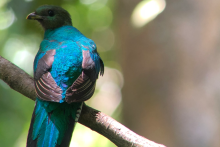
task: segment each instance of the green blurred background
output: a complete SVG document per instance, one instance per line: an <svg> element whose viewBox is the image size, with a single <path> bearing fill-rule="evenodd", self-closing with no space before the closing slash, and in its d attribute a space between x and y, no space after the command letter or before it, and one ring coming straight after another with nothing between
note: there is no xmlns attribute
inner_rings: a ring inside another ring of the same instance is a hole
<svg viewBox="0 0 220 147"><path fill-rule="evenodd" d="M0 55L17 65L29 74L33 76L33 60L43 36L43 30L37 22L25 20L27 15L43 4L51 4L60 6L67 10L72 16L73 25L89 38L93 39L105 64L105 76L99 78L94 96L86 104L111 116L135 132L149 139L170 147L220 147L220 124L220 53L219 49L220 31L220 1L216 0L209 1L201 0L142 0L118 0L4 0L0 0ZM14 91L0 79L0 147L25 147L26 139L34 105L33 101ZM111 147L116 146L102 136L77 123L70 147Z"/></svg>

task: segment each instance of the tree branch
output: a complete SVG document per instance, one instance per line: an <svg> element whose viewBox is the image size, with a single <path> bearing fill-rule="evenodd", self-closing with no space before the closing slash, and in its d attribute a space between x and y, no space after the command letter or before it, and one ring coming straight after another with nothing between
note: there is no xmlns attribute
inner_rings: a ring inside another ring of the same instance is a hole
<svg viewBox="0 0 220 147"><path fill-rule="evenodd" d="M158 144L145 138L141 136L140 136L127 128L115 120L101 112L90 107L84 104L83 109L79 120L79 124L80 123L101 134L113 142L116 146L123 147L129 147L127 146L134 147L165 147L164 145ZM1 79L5 82L13 89L27 97L31 99L31 100L35 100L36 99L36 95L34 85L34 81L32 77L26 73L21 69L12 63L0 56L0 79Z"/></svg>

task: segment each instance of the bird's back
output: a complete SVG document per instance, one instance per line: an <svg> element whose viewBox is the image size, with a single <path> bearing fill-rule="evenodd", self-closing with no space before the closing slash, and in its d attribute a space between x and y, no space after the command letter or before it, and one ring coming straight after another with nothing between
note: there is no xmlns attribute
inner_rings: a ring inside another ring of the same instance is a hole
<svg viewBox="0 0 220 147"><path fill-rule="evenodd" d="M54 58L51 69L49 71L51 75L56 83L62 90L62 99L59 103L46 101L43 101L37 98L36 103L36 107L32 117L33 124L29 131L32 135L32 138L29 137L29 143L40 147L53 146L57 143L57 146L68 146L75 123L78 121L79 115L76 110L80 111L82 106L82 102L74 103L69 104L65 102L66 91L74 82L79 76L82 72L82 61L83 59L82 54L82 50L79 45L82 42L87 41L87 38L81 34L78 30L71 26L65 26L52 31L46 32L44 39L41 44L38 53L35 58L34 67L34 71L36 72L39 60L50 50L55 50ZM41 134L48 134L48 131L51 131L49 136L45 136ZM69 136L69 138L64 138L64 136ZM38 140L38 142L34 142L33 140Z"/></svg>
<svg viewBox="0 0 220 147"><path fill-rule="evenodd" d="M48 50L55 50L54 60L50 72L52 76L56 82L58 86L62 88L63 92L62 94L63 100L60 102L64 102L66 90L72 85L74 81L78 78L82 71L82 63L83 59L82 52L82 48L79 44L88 43L92 41L93 40L88 39L75 28L71 26L66 26L53 30L49 30L45 32L44 40L41 43L39 51L35 58L34 67L34 71L36 71L37 66L38 62Z"/></svg>

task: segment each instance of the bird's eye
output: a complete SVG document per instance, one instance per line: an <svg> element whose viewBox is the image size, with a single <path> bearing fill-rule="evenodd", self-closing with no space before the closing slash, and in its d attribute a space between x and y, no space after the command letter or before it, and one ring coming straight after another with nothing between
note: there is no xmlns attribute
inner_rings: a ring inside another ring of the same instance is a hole
<svg viewBox="0 0 220 147"><path fill-rule="evenodd" d="M54 12L52 10L48 10L49 17L50 15L51 17L54 16Z"/></svg>

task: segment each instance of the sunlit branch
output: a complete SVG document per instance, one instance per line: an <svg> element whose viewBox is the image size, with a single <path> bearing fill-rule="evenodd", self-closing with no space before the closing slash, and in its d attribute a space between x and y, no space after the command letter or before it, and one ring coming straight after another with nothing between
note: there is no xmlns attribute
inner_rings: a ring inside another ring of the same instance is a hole
<svg viewBox="0 0 220 147"><path fill-rule="evenodd" d="M83 109L79 120L79 124L80 123L101 134L107 138L111 141L117 146L122 147L165 147L164 145L158 144L143 137L138 135L110 117L101 112L90 107L84 104ZM33 100L37 99L36 98L36 94L34 88L34 82L33 78L26 73L21 69L12 63L0 56L0 79L1 79L5 82L13 89L17 91L27 97Z"/></svg>

